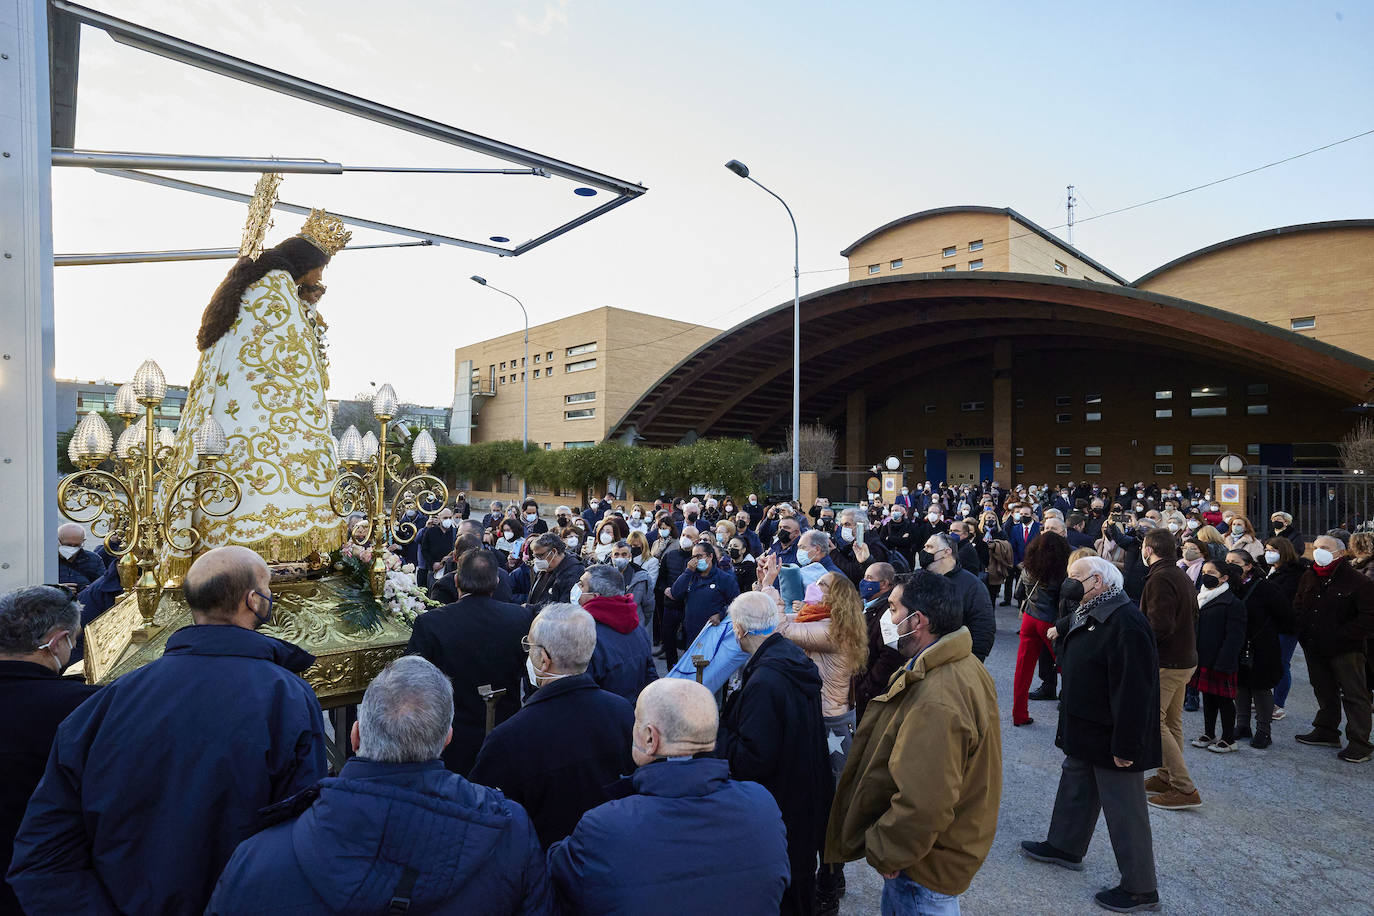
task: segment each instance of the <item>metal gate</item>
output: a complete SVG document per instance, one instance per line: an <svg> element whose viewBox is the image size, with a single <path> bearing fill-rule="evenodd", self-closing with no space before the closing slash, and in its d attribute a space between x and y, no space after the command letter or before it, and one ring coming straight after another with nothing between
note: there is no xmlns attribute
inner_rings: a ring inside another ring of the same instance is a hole
<svg viewBox="0 0 1374 916"><path fill-rule="evenodd" d="M1311 470L1250 465L1246 470L1248 489L1248 515L1257 530L1268 533L1271 513L1282 511L1292 514L1297 529L1310 539L1329 530L1342 527L1352 531L1369 524L1374 507L1374 479L1359 471Z"/></svg>

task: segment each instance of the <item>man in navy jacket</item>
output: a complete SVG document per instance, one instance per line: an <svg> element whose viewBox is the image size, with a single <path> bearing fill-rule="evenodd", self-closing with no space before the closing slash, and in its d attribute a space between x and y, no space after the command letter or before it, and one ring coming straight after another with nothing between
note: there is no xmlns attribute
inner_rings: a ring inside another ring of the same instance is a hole
<svg viewBox="0 0 1374 916"><path fill-rule="evenodd" d="M640 610L633 597L626 593L623 575L612 564L596 564L587 568L580 580L576 603L589 613L595 621L595 648L586 671L597 685L634 703L645 686L657 678L648 631L641 624Z"/></svg>
<svg viewBox="0 0 1374 916"><path fill-rule="evenodd" d="M548 851L549 871L561 902L569 912L621 913L664 909L705 913L777 913L789 878L786 836L779 808L768 791L756 783L730 779L728 762L711 756L716 745L717 713L713 695L694 681L667 679L654 682L641 693L634 716L633 757L639 769L621 785L624 797L587 811L569 838L554 844Z"/></svg>
<svg viewBox="0 0 1374 916"><path fill-rule="evenodd" d="M217 914L317 913L551 914L551 893L542 853L529 819L520 805L446 770L438 756L451 733L452 689L443 673L422 658L407 656L392 662L367 688L350 738L356 752L337 776L282 804L272 814L277 823L241 844L224 870L206 913Z"/></svg>
<svg viewBox="0 0 1374 916"><path fill-rule="evenodd" d="M597 638L595 623L586 611L570 603L545 606L529 631L529 664L535 689L519 712L490 733L468 778L501 791L527 809L544 847L569 835L584 812L610 799L605 788L632 769L629 748L634 712L629 700L599 688L586 672Z"/></svg>
<svg viewBox="0 0 1374 916"><path fill-rule="evenodd" d="M255 552L236 546L213 549L195 560L182 585L196 624L171 634L162 658L121 677L78 708L59 728L43 780L31 801L16 840L10 882L27 913L179 913L200 911L209 899L216 879L238 843L257 829L259 810L293 795L327 775L320 706L300 672L314 663L314 657L294 646L255 631L272 620L269 568Z"/></svg>

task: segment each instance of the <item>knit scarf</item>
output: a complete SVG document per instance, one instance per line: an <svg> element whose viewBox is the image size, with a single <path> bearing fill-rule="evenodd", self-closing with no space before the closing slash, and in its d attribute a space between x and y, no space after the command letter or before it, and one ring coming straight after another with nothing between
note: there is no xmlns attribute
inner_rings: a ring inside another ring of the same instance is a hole
<svg viewBox="0 0 1374 916"><path fill-rule="evenodd" d="M1074 625L1081 625L1093 609L1104 604L1121 593L1121 589L1117 587L1112 587L1090 600L1083 602L1074 610Z"/></svg>
<svg viewBox="0 0 1374 916"><path fill-rule="evenodd" d="M1229 590L1229 583L1223 581L1214 589L1203 588L1198 591L1198 601L1199 607L1203 607L1222 594Z"/></svg>

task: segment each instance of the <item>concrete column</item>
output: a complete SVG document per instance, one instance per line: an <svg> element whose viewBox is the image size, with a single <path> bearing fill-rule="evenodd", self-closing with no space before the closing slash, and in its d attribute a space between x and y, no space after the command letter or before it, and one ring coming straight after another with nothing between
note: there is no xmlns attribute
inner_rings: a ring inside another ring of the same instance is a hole
<svg viewBox="0 0 1374 916"><path fill-rule="evenodd" d="M1015 482L1015 462L1013 446L1013 413L1014 403L1012 381L1012 341L1008 338L997 338L994 343L993 420L993 435L994 479L1007 486Z"/></svg>
<svg viewBox="0 0 1374 916"><path fill-rule="evenodd" d="M0 214L0 341L0 430L0 513L7 521L0 529L0 592L26 584L56 581L56 454L51 209L51 139L47 12L47 0L3 0L0 5L0 73L0 136Z"/></svg>
<svg viewBox="0 0 1374 916"><path fill-rule="evenodd" d="M844 463L852 468L866 465L865 455L867 454L866 435L866 390L860 389L852 392L847 396L846 417L845 450Z"/></svg>

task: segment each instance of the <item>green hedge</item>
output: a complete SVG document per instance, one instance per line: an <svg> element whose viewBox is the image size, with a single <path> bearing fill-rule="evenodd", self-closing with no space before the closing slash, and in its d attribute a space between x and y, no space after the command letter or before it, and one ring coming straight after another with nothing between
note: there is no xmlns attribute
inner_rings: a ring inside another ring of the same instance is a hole
<svg viewBox="0 0 1374 916"><path fill-rule="evenodd" d="M630 446L608 442L586 448L545 451L533 442L525 452L517 439L462 446L440 446L433 472L450 484L462 480L477 482L498 481L502 474L522 478L534 486L581 491L602 489L609 477L621 480L635 493L684 493L694 487L706 487L732 493L745 493L757 487L755 470L763 458L760 448L744 440L700 440L693 444L665 449Z"/></svg>

